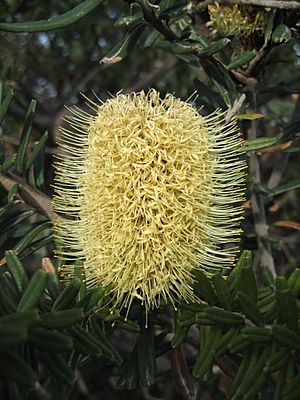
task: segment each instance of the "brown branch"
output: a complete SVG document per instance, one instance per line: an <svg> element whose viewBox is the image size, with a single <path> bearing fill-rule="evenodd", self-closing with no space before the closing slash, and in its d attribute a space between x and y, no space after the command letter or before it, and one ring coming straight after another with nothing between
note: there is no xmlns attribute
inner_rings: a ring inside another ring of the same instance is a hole
<svg viewBox="0 0 300 400"><path fill-rule="evenodd" d="M146 2L142 0L138 1L142 9L143 14L145 21L149 23L152 26L165 37L166 40L171 41L179 40L179 37L165 24L164 24L162 20L156 16L155 12L151 8L147 6Z"/></svg>
<svg viewBox="0 0 300 400"><path fill-rule="evenodd" d="M219 3L237 4L242 5L248 5L264 7L282 9L299 9L300 11L300 2L296 1L291 1L271 0L223 0Z"/></svg>
<svg viewBox="0 0 300 400"><path fill-rule="evenodd" d="M19 186L18 195L24 202L32 207L48 218L53 221L57 220L59 217L53 210L51 199L46 195L37 189L29 185L21 178L10 172L9 171L9 176L2 173L0 173L0 183L7 192L16 184Z"/></svg>
<svg viewBox="0 0 300 400"><path fill-rule="evenodd" d="M300 2L295 0L288 1L274 0L221 0L217 2L220 4L229 4L248 5L272 8L279 9L291 10L293 9L295 10L299 9L300 11ZM215 0L205 0L207 1L200 2L197 6L197 10L200 11L204 9L210 4L216 3L215 2Z"/></svg>
<svg viewBox="0 0 300 400"><path fill-rule="evenodd" d="M5 135L1 135L0 139L0 143L5 144L9 144L15 147L19 147L20 143L20 140L16 138ZM48 154L52 154L53 155L58 153L57 148L55 147L51 147L47 146L44 148L44 152ZM33 149L35 145L35 143L28 143L28 148Z"/></svg>

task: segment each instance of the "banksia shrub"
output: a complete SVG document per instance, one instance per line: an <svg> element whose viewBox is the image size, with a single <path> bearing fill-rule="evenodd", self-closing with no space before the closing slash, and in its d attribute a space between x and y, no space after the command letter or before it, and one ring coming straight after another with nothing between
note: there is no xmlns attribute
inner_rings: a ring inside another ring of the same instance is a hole
<svg viewBox="0 0 300 400"><path fill-rule="evenodd" d="M193 285L193 271L202 270L209 274L232 265L235 259L240 232L239 223L243 212L245 163L241 156L243 152L243 142L234 121L226 121L226 115L218 111L204 118L192 105L169 94L163 99L156 90L150 90L147 94L143 92L126 95L120 94L104 103L90 103L95 112L94 116L75 108L68 120L71 129L62 129L60 146L62 151L56 163L57 176L55 185L54 208L62 216L56 223L57 256L62 262L61 272L66 277L72 275L72 261L81 260L84 266L87 284L104 286L111 293L112 307L129 307L134 299L140 299L147 310L159 306L161 300L174 304L180 297L187 301L194 300Z"/></svg>
<svg viewBox="0 0 300 400"><path fill-rule="evenodd" d="M229 36L239 34L243 37L247 37L254 33L263 34L266 27L268 13L265 11L258 11L252 7L236 5L230 6L221 6L217 3L208 5L208 9L210 20L207 25L216 33L218 33L224 36Z"/></svg>

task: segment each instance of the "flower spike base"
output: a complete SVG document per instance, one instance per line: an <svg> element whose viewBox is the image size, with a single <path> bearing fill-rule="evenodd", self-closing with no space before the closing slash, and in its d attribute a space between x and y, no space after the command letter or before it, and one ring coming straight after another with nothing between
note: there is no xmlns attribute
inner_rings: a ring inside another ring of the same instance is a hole
<svg viewBox="0 0 300 400"><path fill-rule="evenodd" d="M56 162L56 172L55 195L53 201L55 211L61 215L54 228L57 242L57 256L62 261L61 273L67 277L73 274L72 261L82 260L88 285L98 285L110 288L113 307L129 307L134 299L140 299L147 310L159 306L161 300L174 303L180 299L194 300L193 288L193 270L200 269L210 274L234 264L240 232L239 225L242 216L245 187L245 161L240 158L243 151L243 142L234 121L227 122L224 114L218 111L207 117L202 117L192 105L168 94L162 99L155 90L150 90L147 94L143 92L126 95L120 94L104 103L91 103L95 111L93 115L75 108L68 120L70 129L62 129L60 143L61 152Z"/></svg>

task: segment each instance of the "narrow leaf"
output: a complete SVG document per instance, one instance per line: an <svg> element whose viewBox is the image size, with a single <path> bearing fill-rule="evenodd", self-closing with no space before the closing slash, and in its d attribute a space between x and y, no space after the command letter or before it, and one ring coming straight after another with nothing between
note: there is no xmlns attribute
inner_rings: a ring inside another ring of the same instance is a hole
<svg viewBox="0 0 300 400"><path fill-rule="evenodd" d="M27 22L5 23L0 23L0 30L8 31L13 32L44 32L63 28L68 26L76 22L87 15L94 10L97 6L101 4L104 0L85 0L77 6L71 10L63 14L44 20Z"/></svg>

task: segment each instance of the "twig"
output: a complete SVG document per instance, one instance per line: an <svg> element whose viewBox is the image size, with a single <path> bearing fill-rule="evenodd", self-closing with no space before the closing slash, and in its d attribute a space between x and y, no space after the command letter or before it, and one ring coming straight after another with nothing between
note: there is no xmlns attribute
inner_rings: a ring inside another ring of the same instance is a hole
<svg viewBox="0 0 300 400"><path fill-rule="evenodd" d="M270 243L264 241L264 237L268 235L268 227L267 223L263 196L253 190L251 196L251 204L254 223L255 228L258 247L259 258L256 256L255 262L255 266L257 269L259 265L268 267L273 276L276 276L276 272L273 258L271 252L271 248ZM255 152L251 152L249 156L249 170L250 174L254 176L256 184L261 182L260 165L257 156ZM248 132L248 139L256 139L256 120L251 121L251 126ZM256 97L254 92L252 93L253 99L253 108L256 109Z"/></svg>
<svg viewBox="0 0 300 400"><path fill-rule="evenodd" d="M248 5L272 8L283 9L300 9L300 2L296 1L292 1L270 0L222 0L221 3L237 4L242 5Z"/></svg>
<svg viewBox="0 0 300 400"><path fill-rule="evenodd" d="M147 6L146 1L142 0L140 0L136 3L140 4L143 14L145 21L146 21L165 37L166 40L171 41L177 40L180 38L165 24L164 24L162 20L156 16L155 12L151 8ZM128 3L130 3L133 1L129 0L124 0Z"/></svg>
<svg viewBox="0 0 300 400"><path fill-rule="evenodd" d="M264 7L290 10L294 9L295 10L299 9L300 11L300 2L295 0L296 1L292 1L270 0L221 0L217 3L224 4L231 4L248 5ZM197 8L199 11L205 8L210 4L214 3L216 1L214 0L207 0L197 5Z"/></svg>
<svg viewBox="0 0 300 400"><path fill-rule="evenodd" d="M9 171L9 176L2 173L0 173L0 183L7 192L17 183L19 187L18 194L22 200L33 208L37 210L48 218L53 221L57 220L59 217L53 210L51 199L46 195L36 188L29 185L21 178L10 172Z"/></svg>
<svg viewBox="0 0 300 400"><path fill-rule="evenodd" d="M9 136L3 135L1 135L0 139L0 143L6 144L10 144L16 147L19 147L20 143L20 140L17 139ZM53 155L58 153L57 148L55 147L51 147L47 146L44 148L44 152L48 154L52 154ZM28 143L28 148L32 149L36 145L33 143Z"/></svg>
<svg viewBox="0 0 300 400"><path fill-rule="evenodd" d="M243 104L246 98L246 95L244 94L242 94L240 98L234 102L233 106L230 108L228 110L226 117L226 121L230 121L233 116L239 111Z"/></svg>

